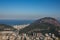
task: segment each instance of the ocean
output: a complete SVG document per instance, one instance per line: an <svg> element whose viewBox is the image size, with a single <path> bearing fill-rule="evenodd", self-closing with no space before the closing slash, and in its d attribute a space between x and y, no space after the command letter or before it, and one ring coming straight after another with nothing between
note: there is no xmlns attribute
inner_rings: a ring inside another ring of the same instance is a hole
<svg viewBox="0 0 60 40"><path fill-rule="evenodd" d="M0 24L4 24L11 25L21 25L26 24L30 24L35 20L0 20Z"/></svg>

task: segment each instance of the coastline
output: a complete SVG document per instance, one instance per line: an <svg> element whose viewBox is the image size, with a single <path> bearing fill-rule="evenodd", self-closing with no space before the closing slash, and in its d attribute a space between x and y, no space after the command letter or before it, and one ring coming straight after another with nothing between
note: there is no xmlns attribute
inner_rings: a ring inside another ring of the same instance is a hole
<svg viewBox="0 0 60 40"><path fill-rule="evenodd" d="M30 25L31 24L24 24L20 25L13 25L12 27L16 28L18 30L22 29Z"/></svg>

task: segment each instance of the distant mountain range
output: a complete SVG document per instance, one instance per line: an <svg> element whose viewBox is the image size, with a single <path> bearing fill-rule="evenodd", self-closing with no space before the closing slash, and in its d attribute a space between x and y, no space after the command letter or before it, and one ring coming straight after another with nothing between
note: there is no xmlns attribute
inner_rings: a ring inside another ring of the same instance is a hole
<svg viewBox="0 0 60 40"><path fill-rule="evenodd" d="M56 33L56 31L60 30L60 25L59 21L54 18L49 17L45 17L40 19L39 19L32 23L28 26L21 30L20 29L20 33L27 33L36 32L49 33Z"/></svg>

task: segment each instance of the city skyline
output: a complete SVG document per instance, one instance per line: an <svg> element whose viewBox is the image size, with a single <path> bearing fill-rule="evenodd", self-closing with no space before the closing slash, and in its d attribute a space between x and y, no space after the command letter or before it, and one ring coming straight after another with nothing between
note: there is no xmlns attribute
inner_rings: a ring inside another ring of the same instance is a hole
<svg viewBox="0 0 60 40"><path fill-rule="evenodd" d="M38 19L44 17L49 17L60 18L60 0L0 0L0 19L19 19L17 20L22 19L28 19L26 20L33 19Z"/></svg>

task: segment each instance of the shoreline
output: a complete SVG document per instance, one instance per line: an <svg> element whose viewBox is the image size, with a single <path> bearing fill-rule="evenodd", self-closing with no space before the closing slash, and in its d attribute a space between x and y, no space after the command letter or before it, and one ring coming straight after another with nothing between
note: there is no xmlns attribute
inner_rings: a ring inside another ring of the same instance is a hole
<svg viewBox="0 0 60 40"><path fill-rule="evenodd" d="M11 26L19 30L24 28L30 25L31 24L25 24L21 25L15 25Z"/></svg>

